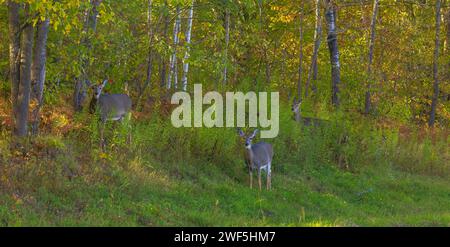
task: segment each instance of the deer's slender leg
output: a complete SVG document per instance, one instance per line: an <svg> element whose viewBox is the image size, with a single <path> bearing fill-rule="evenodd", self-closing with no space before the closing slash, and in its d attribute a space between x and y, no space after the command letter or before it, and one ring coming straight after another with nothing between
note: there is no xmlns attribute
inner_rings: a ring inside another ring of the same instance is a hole
<svg viewBox="0 0 450 247"><path fill-rule="evenodd" d="M262 184L261 181L261 169L258 169L258 180L259 190L261 191Z"/></svg>
<svg viewBox="0 0 450 247"><path fill-rule="evenodd" d="M267 182L266 180L267 186L267 190L270 190L271 188L271 164L269 163L267 171Z"/></svg>
<svg viewBox="0 0 450 247"><path fill-rule="evenodd" d="M127 122L126 120L127 128L127 144L131 144L132 139L131 132L132 128L131 127L131 114L129 113L127 117Z"/></svg>
<svg viewBox="0 0 450 247"><path fill-rule="evenodd" d="M104 130L105 124L103 121L100 126L100 147L103 152L104 150Z"/></svg>
<svg viewBox="0 0 450 247"><path fill-rule="evenodd" d="M253 175L252 177L252 172L250 168L249 172L250 184L250 188L252 188L252 179Z"/></svg>

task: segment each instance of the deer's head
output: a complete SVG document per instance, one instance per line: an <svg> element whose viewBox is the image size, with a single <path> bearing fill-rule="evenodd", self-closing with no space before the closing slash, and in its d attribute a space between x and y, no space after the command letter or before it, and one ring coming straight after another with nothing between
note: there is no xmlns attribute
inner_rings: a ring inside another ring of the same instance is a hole
<svg viewBox="0 0 450 247"><path fill-rule="evenodd" d="M291 110L293 113L298 113L300 109L301 103L302 105L302 100L298 100L297 98L294 98L292 105Z"/></svg>
<svg viewBox="0 0 450 247"><path fill-rule="evenodd" d="M93 85L94 97L94 98L98 100L103 90L106 85L106 84L108 81L109 80L104 80L103 83L97 85Z"/></svg>
<svg viewBox="0 0 450 247"><path fill-rule="evenodd" d="M258 131L258 129L255 129L251 134L247 135L241 130L243 129L238 128L238 135L245 140L245 147L246 149L250 149L252 144L252 141L256 135Z"/></svg>

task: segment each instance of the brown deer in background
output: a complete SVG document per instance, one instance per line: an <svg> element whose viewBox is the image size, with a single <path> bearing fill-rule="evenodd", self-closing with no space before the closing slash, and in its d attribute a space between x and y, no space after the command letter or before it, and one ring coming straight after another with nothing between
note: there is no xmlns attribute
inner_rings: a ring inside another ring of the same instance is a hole
<svg viewBox="0 0 450 247"><path fill-rule="evenodd" d="M301 112L301 107L302 101L295 98L292 105L291 110L294 114L294 118L297 122L301 123L306 126L313 126L318 127L316 126L321 126L328 123L328 121L323 119L307 117L302 117Z"/></svg>

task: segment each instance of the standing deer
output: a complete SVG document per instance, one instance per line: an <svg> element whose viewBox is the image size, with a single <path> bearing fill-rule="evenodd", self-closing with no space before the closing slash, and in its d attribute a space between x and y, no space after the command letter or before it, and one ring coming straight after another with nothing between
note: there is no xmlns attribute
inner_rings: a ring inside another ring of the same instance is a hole
<svg viewBox="0 0 450 247"><path fill-rule="evenodd" d="M295 98L294 99L291 110L294 114L294 120L300 123L301 122L306 126L315 126L315 127L323 125L327 123L328 123L328 121L323 119L307 117L303 117L301 114L301 107L302 101Z"/></svg>
<svg viewBox="0 0 450 247"><path fill-rule="evenodd" d="M131 116L131 110L132 102L130 97L126 94L102 94L102 91L106 85L108 80L104 80L102 84L94 85L94 93L92 99L90 103L90 113L94 113L97 107L99 111L101 123L100 132L100 145L103 151L104 147L104 129L105 125L108 120L121 122L126 116L129 120ZM131 140L131 135L128 129L128 142L132 141Z"/></svg>
<svg viewBox="0 0 450 247"><path fill-rule="evenodd" d="M245 150L246 148L245 156L246 162L249 169L250 184L250 188L252 188L253 181L253 170L256 169L258 174L258 183L260 191L261 189L261 170L264 170L266 173L266 189L269 190L271 189L271 167L273 156L273 149L271 144L263 142L252 144L252 140L256 135L259 129L255 129L252 134L247 136L241 129L238 129L238 133L245 141Z"/></svg>

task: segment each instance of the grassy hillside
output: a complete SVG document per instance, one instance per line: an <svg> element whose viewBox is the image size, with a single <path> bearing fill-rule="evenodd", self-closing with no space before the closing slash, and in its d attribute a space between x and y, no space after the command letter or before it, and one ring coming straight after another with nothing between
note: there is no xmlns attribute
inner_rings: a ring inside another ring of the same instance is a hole
<svg viewBox="0 0 450 247"><path fill-rule="evenodd" d="M125 128L119 126L109 130L107 152L103 153L99 150L96 120L84 114L75 115L75 122L69 121L63 110L49 114L54 117L40 137L17 144L10 141L9 133L2 129L0 142L0 226L181 226L383 226L450 226L450 159L448 146L449 140L446 130L427 131L384 126L372 120L351 121L339 115L327 116L331 121L330 125L320 128L301 127L291 119L291 114L286 106L281 112L281 130L277 139L265 140L274 144L275 158L273 166L273 191L260 191L248 188L248 175L242 159L243 146L234 129L174 129L167 118L155 116L133 121L133 141L130 146L125 143Z"/></svg>

